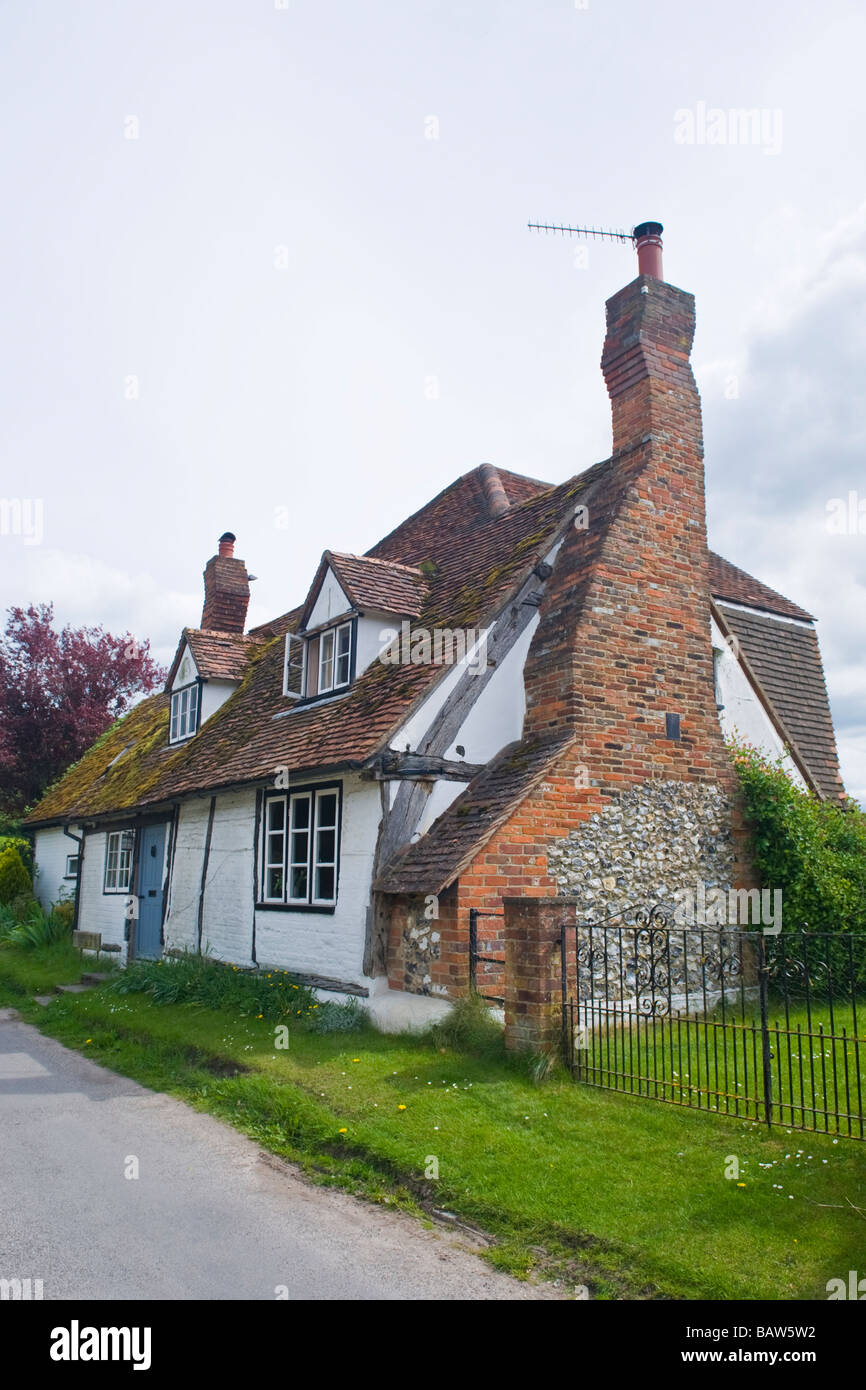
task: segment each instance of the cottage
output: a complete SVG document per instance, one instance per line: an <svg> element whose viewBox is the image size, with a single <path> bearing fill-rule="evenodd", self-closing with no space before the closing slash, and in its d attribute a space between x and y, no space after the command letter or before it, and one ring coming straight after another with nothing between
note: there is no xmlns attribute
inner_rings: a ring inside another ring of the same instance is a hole
<svg viewBox="0 0 866 1390"><path fill-rule="evenodd" d="M602 366L612 405L613 453L575 477L554 485L484 464L462 476L362 556L325 551L304 602L264 626L246 630L250 578L228 531L205 568L201 625L183 630L164 691L142 702L82 759L32 812L40 897L51 901L65 883L77 883L78 925L122 946L126 959L184 948L243 965L285 968L324 991L361 995L383 1019L396 1000L427 1017L469 986L469 908L495 913L504 897L577 894L589 920L642 901L667 902L696 881L721 890L754 886L725 737L734 731L787 760L794 776L822 798L844 795L814 622L810 613L707 549L701 408L689 361L694 330L694 297L662 280L658 237L637 278L609 300ZM497 918L485 919L485 944L495 954Z"/></svg>

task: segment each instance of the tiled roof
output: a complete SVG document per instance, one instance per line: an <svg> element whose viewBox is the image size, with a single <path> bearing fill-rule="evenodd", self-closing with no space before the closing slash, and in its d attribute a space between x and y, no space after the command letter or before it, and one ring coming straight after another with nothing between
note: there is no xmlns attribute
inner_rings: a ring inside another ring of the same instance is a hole
<svg viewBox="0 0 866 1390"><path fill-rule="evenodd" d="M723 599L809 622L813 621L812 615L777 592L710 550L710 589L714 597Z"/></svg>
<svg viewBox="0 0 866 1390"><path fill-rule="evenodd" d="M750 613L721 604L721 611L725 621L740 642L746 658L794 744L794 751L802 760L822 794L833 800L843 793L834 733L817 636L814 629Z"/></svg>
<svg viewBox="0 0 866 1390"><path fill-rule="evenodd" d="M306 626L327 569L333 571L348 599L359 611L369 608L400 616L417 617L422 611L427 587L424 574L417 568L396 562L329 551L325 551L301 615L300 630Z"/></svg>
<svg viewBox="0 0 866 1390"><path fill-rule="evenodd" d="M251 634L246 635L189 628L184 628L165 686L166 691L171 689L185 645L188 644L199 675L206 679L241 680L252 645L262 639Z"/></svg>
<svg viewBox="0 0 866 1390"><path fill-rule="evenodd" d="M514 742L501 751L446 810L420 840L406 847L392 859L374 884L375 889L392 893L439 893L451 884L545 774L553 763L575 740L567 730L555 734Z"/></svg>
<svg viewBox="0 0 866 1390"><path fill-rule="evenodd" d="M34 810L29 823L118 812L169 802L178 796L271 779L278 767L297 772L361 766L387 743L445 673L442 667L372 664L344 695L297 707L282 695L283 633L298 629L303 610L298 607L247 634L247 638L189 630L193 653L214 676L238 678L241 642L246 640L246 663L239 687L190 741L175 749L167 746L167 696L156 696L144 702L117 726L121 742L109 741L87 755ZM608 524L633 476L630 461L619 456L615 465L608 459L556 488L499 469L511 508L497 519L491 519L477 469L463 475L361 557L333 555L352 594L374 593L374 574L386 586L390 601L422 595L420 622L425 628L487 626L544 556L579 502L587 504L594 522L586 534L586 580ZM799 617L808 615L734 567L713 556L713 591L734 598ZM139 744L106 776L103 755L132 741ZM832 733L825 693L823 708L814 717ZM814 737L804 723L791 724L792 736ZM574 590L574 603L580 603L584 583Z"/></svg>
<svg viewBox="0 0 866 1390"><path fill-rule="evenodd" d="M374 662L346 693L330 700L295 707L282 693L283 633L297 627L301 611L296 609L248 635L263 639L252 643L240 688L205 723L197 735L178 749L166 747L130 753L133 764L140 763L140 776L102 782L102 761L86 755L73 779L64 778L52 794L35 808L30 821L87 816L164 803L180 795L273 778L277 768L288 766L292 773L317 769L360 766L382 748L448 669L429 665L402 666ZM477 627L489 623L542 557L573 510L575 497L587 494L611 468L607 462L558 487L542 491L532 479L519 489L512 474L503 475L511 492L525 491L530 497L496 520L491 520L475 474L465 474L407 522L402 543L400 527L387 538L389 559L416 566L425 560L426 599L419 619L424 626ZM157 713L161 696L142 703ZM116 793L113 802L106 788L114 786ZM86 772L94 774L89 787Z"/></svg>

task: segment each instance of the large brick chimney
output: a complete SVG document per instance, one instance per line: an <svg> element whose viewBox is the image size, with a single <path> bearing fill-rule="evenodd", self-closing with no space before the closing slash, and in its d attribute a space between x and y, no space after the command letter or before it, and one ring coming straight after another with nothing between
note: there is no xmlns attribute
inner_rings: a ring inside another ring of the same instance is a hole
<svg viewBox="0 0 866 1390"><path fill-rule="evenodd" d="M556 561L525 668L528 734L570 725L580 740L590 779L608 786L664 776L703 781L728 781L728 765L713 695L701 408L689 360L695 325L694 297L656 277L661 275L660 225L646 224L636 230L640 266L650 268L608 300L602 367L611 400L613 420L613 458L590 472L585 491L575 496L588 507L588 526L569 529Z"/></svg>
<svg viewBox="0 0 866 1390"><path fill-rule="evenodd" d="M244 633L250 593L249 584L250 578L243 561L234 557L234 545L236 538L232 533L226 532L219 538L218 553L209 560L204 571L204 585L205 595L201 623L203 630L237 633Z"/></svg>

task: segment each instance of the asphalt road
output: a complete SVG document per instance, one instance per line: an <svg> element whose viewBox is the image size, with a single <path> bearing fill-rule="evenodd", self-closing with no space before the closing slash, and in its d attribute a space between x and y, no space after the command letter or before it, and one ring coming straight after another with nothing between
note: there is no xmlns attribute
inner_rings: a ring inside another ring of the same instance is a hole
<svg viewBox="0 0 866 1390"><path fill-rule="evenodd" d="M527 1286L492 1271L451 1232L426 1231L410 1217L381 1210L334 1191L310 1186L288 1167L267 1160L256 1144L220 1122L101 1067L0 1011L0 1278L42 1279L44 1299L273 1300L282 1287L290 1299L341 1300L519 1300L557 1297L551 1288ZM127 1178L131 1158L138 1159L138 1178Z"/></svg>

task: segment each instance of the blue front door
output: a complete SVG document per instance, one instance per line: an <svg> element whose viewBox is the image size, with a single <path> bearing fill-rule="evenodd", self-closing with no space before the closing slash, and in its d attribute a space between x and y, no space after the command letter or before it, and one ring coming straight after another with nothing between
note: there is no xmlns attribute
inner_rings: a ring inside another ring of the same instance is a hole
<svg viewBox="0 0 866 1390"><path fill-rule="evenodd" d="M139 854L138 885L139 914L136 935L136 955L151 958L160 957L162 950L161 938L163 898L163 875L166 825L162 823L142 827Z"/></svg>

